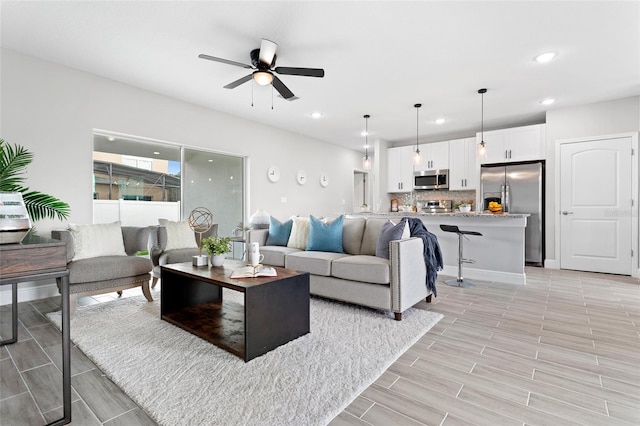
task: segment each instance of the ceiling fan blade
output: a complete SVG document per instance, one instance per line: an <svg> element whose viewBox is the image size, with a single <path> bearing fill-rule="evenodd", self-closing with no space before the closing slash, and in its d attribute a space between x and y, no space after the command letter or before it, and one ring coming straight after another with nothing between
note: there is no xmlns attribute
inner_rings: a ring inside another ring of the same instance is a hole
<svg viewBox="0 0 640 426"><path fill-rule="evenodd" d="M266 39L262 39L259 55L259 61L270 66L272 64L278 45L271 41Z"/></svg>
<svg viewBox="0 0 640 426"><path fill-rule="evenodd" d="M287 100L293 100L298 99L284 84L278 77L274 75L273 78L272 84L274 88L278 91L283 98Z"/></svg>
<svg viewBox="0 0 640 426"><path fill-rule="evenodd" d="M287 67L276 67L273 71L279 74L288 75L306 76L315 77L320 77L320 78L324 77L324 69L309 68Z"/></svg>
<svg viewBox="0 0 640 426"><path fill-rule="evenodd" d="M253 67L250 65L241 63L234 61L216 57L204 54L201 54L197 57L204 59L227 64L237 66L244 68L250 69Z"/></svg>
<svg viewBox="0 0 640 426"><path fill-rule="evenodd" d="M228 89L232 89L252 79L252 74L250 74L237 80L224 86L224 88Z"/></svg>

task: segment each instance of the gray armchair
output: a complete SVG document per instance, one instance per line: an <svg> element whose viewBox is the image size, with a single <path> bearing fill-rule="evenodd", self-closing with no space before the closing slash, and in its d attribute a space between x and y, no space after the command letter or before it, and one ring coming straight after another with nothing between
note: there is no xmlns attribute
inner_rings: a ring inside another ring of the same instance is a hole
<svg viewBox="0 0 640 426"><path fill-rule="evenodd" d="M151 249L150 253L153 266L151 289L155 287L161 275L161 265L186 262L191 262L192 257L201 254L198 248L185 248L166 250L167 242L167 234L165 226L157 226L157 245ZM202 238L218 235L218 224L213 224L211 228L206 232L202 234ZM196 242L200 243L200 235L195 233ZM205 251L203 254L207 254Z"/></svg>
<svg viewBox="0 0 640 426"><path fill-rule="evenodd" d="M148 257L136 256L136 252L150 250L157 245L157 234L156 227L138 227L122 226L122 231L124 246L127 256L102 256L71 261L74 256L74 243L72 233L68 230L55 230L51 232L52 238L64 241L67 246L67 264L69 271L70 313L71 319L74 316L78 297L100 294L115 291L121 294L122 290L137 287L141 287L143 294L149 302L153 301L149 287L149 283L153 266L152 262ZM61 285L59 278L57 283L59 290Z"/></svg>

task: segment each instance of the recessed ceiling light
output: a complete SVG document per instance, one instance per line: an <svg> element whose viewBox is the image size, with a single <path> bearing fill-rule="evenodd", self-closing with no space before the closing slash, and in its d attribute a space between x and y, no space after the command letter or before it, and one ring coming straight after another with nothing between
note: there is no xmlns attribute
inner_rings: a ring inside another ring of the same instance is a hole
<svg viewBox="0 0 640 426"><path fill-rule="evenodd" d="M363 148L368 149L369 147L366 143L363 147Z"/></svg>
<svg viewBox="0 0 640 426"><path fill-rule="evenodd" d="M547 52L540 54L535 57L534 60L539 63L547 63L554 59L557 55L557 53L555 52Z"/></svg>
<svg viewBox="0 0 640 426"><path fill-rule="evenodd" d="M154 151L153 154L156 155L160 155L160 152L156 151Z"/></svg>
<svg viewBox="0 0 640 426"><path fill-rule="evenodd" d="M444 124L446 120L443 118L439 118L435 120L435 123L439 125L440 125Z"/></svg>
<svg viewBox="0 0 640 426"><path fill-rule="evenodd" d="M555 100L554 98L548 98L541 101L540 102L541 104L547 106L552 104L556 101Z"/></svg>
<svg viewBox="0 0 640 426"><path fill-rule="evenodd" d="M108 139L107 140L111 142L115 141L115 138L110 136L106 138Z"/></svg>
<svg viewBox="0 0 640 426"><path fill-rule="evenodd" d="M213 160L211 159L209 159L208 162L213 162Z"/></svg>
<svg viewBox="0 0 640 426"><path fill-rule="evenodd" d="M319 112L313 112L311 115L312 118L317 119L321 118L322 116L323 115Z"/></svg>
<svg viewBox="0 0 640 426"><path fill-rule="evenodd" d="M361 134L361 136L368 136L368 132L366 131L362 131Z"/></svg>

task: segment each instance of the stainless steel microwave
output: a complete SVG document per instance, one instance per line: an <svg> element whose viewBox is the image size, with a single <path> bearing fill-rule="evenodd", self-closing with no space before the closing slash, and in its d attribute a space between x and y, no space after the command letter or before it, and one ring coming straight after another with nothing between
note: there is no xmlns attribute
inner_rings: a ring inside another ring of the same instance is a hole
<svg viewBox="0 0 640 426"><path fill-rule="evenodd" d="M448 179L449 169L439 169L437 170L427 170L414 172L414 189L417 190L445 189L449 189L449 177Z"/></svg>

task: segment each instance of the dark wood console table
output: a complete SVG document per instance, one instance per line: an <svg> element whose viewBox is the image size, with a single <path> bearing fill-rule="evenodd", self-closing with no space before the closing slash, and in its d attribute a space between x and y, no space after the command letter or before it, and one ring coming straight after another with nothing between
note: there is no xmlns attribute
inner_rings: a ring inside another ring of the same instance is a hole
<svg viewBox="0 0 640 426"><path fill-rule="evenodd" d="M18 337L18 315L17 287L19 283L60 278L62 298L62 349L63 397L63 418L51 422L47 426L67 424L71 422L71 380L70 357L69 300L69 272L67 268L66 253L66 245L63 241L40 237L36 235L28 235L21 243L0 245L0 286L7 285L12 285L12 338L0 341L0 346L15 343Z"/></svg>

